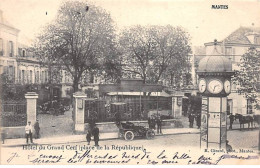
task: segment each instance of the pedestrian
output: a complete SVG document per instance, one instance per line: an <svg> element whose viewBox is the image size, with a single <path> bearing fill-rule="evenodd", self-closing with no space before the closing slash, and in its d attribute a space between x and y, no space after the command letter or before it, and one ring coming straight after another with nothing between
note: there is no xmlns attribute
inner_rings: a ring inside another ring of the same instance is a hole
<svg viewBox="0 0 260 168"><path fill-rule="evenodd" d="M149 129L152 129L151 124L151 119L152 118L148 117L148 123Z"/></svg>
<svg viewBox="0 0 260 168"><path fill-rule="evenodd" d="M30 121L28 121L28 123L25 128L26 137L26 141L28 145L28 140L30 137L30 142L33 143L32 136L32 126Z"/></svg>
<svg viewBox="0 0 260 168"><path fill-rule="evenodd" d="M151 128L155 130L156 123L155 116L152 116L151 121Z"/></svg>
<svg viewBox="0 0 260 168"><path fill-rule="evenodd" d="M197 125L198 129L200 129L201 123L201 114L199 113L197 113L196 120Z"/></svg>
<svg viewBox="0 0 260 168"><path fill-rule="evenodd" d="M195 118L193 113L190 113L189 116L189 124L190 122L189 127L192 128L193 128L194 118Z"/></svg>
<svg viewBox="0 0 260 168"><path fill-rule="evenodd" d="M119 126L120 126L121 122L121 116L119 112L118 111L115 115L116 121L116 125Z"/></svg>
<svg viewBox="0 0 260 168"><path fill-rule="evenodd" d="M1 136L2 144L4 144L5 143L5 139L6 133L4 129L2 127L1 130Z"/></svg>
<svg viewBox="0 0 260 168"><path fill-rule="evenodd" d="M92 131L92 135L94 136L94 140L95 144L96 147L100 145L98 145L99 137L99 128L95 125Z"/></svg>
<svg viewBox="0 0 260 168"><path fill-rule="evenodd" d="M159 117L158 115L156 122L157 126L157 133L160 134L158 133L162 134L161 125L162 127L162 122L160 114L159 113Z"/></svg>
<svg viewBox="0 0 260 168"><path fill-rule="evenodd" d="M35 137L37 139L41 138L40 137L40 133L39 135L40 129L39 123L37 118L35 125L34 123Z"/></svg>
<svg viewBox="0 0 260 168"><path fill-rule="evenodd" d="M89 128L86 136L86 137L88 144L89 145L90 145L91 137L91 130Z"/></svg>
<svg viewBox="0 0 260 168"><path fill-rule="evenodd" d="M232 129L232 126L235 119L235 116L231 113L229 117L230 120L230 124L229 129Z"/></svg>

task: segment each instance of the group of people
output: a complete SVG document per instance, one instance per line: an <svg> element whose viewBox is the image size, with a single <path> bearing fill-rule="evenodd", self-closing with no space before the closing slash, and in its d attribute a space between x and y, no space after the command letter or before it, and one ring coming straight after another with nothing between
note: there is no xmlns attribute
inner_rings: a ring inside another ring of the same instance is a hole
<svg viewBox="0 0 260 168"><path fill-rule="evenodd" d="M200 113L194 114L195 113L190 113L188 117L189 121L189 127L192 128L193 128L194 122L194 120L196 120L197 128L199 129L201 125L201 114Z"/></svg>
<svg viewBox="0 0 260 168"><path fill-rule="evenodd" d="M159 117L157 117L153 115L150 116L152 117L148 117L148 124L150 129L154 129L155 131L156 127L157 124L157 132L158 134L162 134L162 128L161 130L162 124L162 120L160 115L157 116Z"/></svg>

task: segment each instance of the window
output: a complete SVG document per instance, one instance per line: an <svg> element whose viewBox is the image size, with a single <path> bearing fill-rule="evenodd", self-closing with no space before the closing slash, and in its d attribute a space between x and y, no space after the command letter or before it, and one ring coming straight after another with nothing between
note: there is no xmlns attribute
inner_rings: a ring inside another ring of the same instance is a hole
<svg viewBox="0 0 260 168"><path fill-rule="evenodd" d="M14 82L15 75L14 71L15 73L14 68L13 66L9 66L8 69L8 77L10 82Z"/></svg>
<svg viewBox="0 0 260 168"><path fill-rule="evenodd" d="M232 110L232 103L233 105L232 99L228 99L227 104L227 115L231 115L229 114L233 113Z"/></svg>
<svg viewBox="0 0 260 168"><path fill-rule="evenodd" d="M31 85L32 81L32 79L33 73L32 75L32 70L30 70L29 78L29 82Z"/></svg>
<svg viewBox="0 0 260 168"><path fill-rule="evenodd" d="M45 83L47 83L48 77L47 71L45 71Z"/></svg>
<svg viewBox="0 0 260 168"><path fill-rule="evenodd" d="M41 82L44 83L45 79L44 80L45 75L43 70L42 73L42 77L41 75L42 79L41 77Z"/></svg>
<svg viewBox="0 0 260 168"><path fill-rule="evenodd" d="M225 55L227 56L232 60L233 60L233 56L232 47L226 47L225 50Z"/></svg>
<svg viewBox="0 0 260 168"><path fill-rule="evenodd" d="M37 71L36 74L36 83L39 83L39 71Z"/></svg>
<svg viewBox="0 0 260 168"><path fill-rule="evenodd" d="M25 83L25 71L23 69L21 72L21 82L24 83Z"/></svg>
<svg viewBox="0 0 260 168"><path fill-rule="evenodd" d="M256 36L255 39L255 44L260 44L260 36Z"/></svg>
<svg viewBox="0 0 260 168"><path fill-rule="evenodd" d="M14 56L13 49L13 42L11 41L9 41L9 55L10 57Z"/></svg>
<svg viewBox="0 0 260 168"><path fill-rule="evenodd" d="M29 81L29 71L28 69L25 73L27 74L25 74L26 78L25 81L26 79L25 83L28 83Z"/></svg>
<svg viewBox="0 0 260 168"><path fill-rule="evenodd" d="M253 110L252 106L252 102L251 101L247 99L247 114L253 114L253 111L252 108Z"/></svg>
<svg viewBox="0 0 260 168"><path fill-rule="evenodd" d="M26 54L24 49L23 51L22 49L22 57L25 57L25 53Z"/></svg>
<svg viewBox="0 0 260 168"><path fill-rule="evenodd" d="M3 39L0 38L0 56L3 56Z"/></svg>
<svg viewBox="0 0 260 168"><path fill-rule="evenodd" d="M236 55L235 57L236 53L236 49L234 47L233 50L233 55L231 59L233 60L231 61L236 61Z"/></svg>

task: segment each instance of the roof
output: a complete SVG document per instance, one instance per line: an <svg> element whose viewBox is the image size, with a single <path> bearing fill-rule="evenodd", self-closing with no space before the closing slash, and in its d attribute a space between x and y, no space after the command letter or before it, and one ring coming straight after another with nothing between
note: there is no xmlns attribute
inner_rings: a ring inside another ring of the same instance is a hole
<svg viewBox="0 0 260 168"><path fill-rule="evenodd" d="M106 94L109 94L107 95L114 96L118 95L120 96L124 95L125 96L141 96L139 95L143 96L144 93L142 92L110 92ZM156 96L158 95L160 97L170 97L172 96L167 93L163 91L161 92L151 92L151 95L149 96Z"/></svg>
<svg viewBox="0 0 260 168"><path fill-rule="evenodd" d="M3 15L3 11L1 9L0 12L0 24L1 24L15 30L19 32L20 30L16 28L5 19Z"/></svg>
<svg viewBox="0 0 260 168"><path fill-rule="evenodd" d="M232 44L233 43L245 44L249 45L247 44L252 44L248 38L247 37L250 33L253 34L259 34L260 36L260 27L240 27L234 31L229 35L221 41L218 41L218 44L221 45L222 45L223 40L225 42L223 43L228 43ZM208 42L203 44L206 46L209 46L214 45L214 42Z"/></svg>
<svg viewBox="0 0 260 168"><path fill-rule="evenodd" d="M232 70L232 66L231 62L220 53L217 50L216 45L215 47L212 54L208 56L207 56L200 60L199 65L197 72L231 72Z"/></svg>
<svg viewBox="0 0 260 168"><path fill-rule="evenodd" d="M227 37L224 39L225 43L238 43L247 44L251 44L251 43L247 37L246 35L249 33L259 33L260 35L260 27L241 27L239 28L233 32Z"/></svg>

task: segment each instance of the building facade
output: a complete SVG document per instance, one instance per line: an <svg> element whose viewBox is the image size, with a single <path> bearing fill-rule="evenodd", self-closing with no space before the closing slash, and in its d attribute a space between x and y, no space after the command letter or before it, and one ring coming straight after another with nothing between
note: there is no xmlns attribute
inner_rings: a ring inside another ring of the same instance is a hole
<svg viewBox="0 0 260 168"><path fill-rule="evenodd" d="M48 68L41 65L40 61L29 51L27 46L19 43L19 30L6 21L3 16L3 13L0 9L0 72L2 76L2 82L13 84L42 84L48 82Z"/></svg>
<svg viewBox="0 0 260 168"><path fill-rule="evenodd" d="M218 42L217 49L220 52L227 57L232 61L232 70L239 70L239 65L241 61L242 55L246 53L250 47L254 47L258 49L260 49L260 28L252 27L240 27L223 40ZM239 93L238 90L239 86L234 84L232 86L232 92L228 97L228 102L229 112L234 114L237 113L245 115L246 114L260 114L260 111L253 108L253 106L251 102L244 97L246 96L242 93ZM214 42L208 42L210 43L205 43L206 55L211 55L214 48Z"/></svg>

